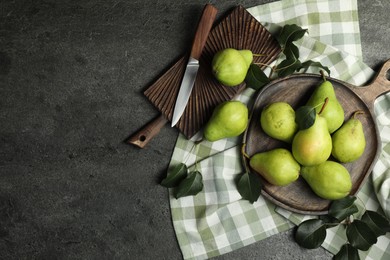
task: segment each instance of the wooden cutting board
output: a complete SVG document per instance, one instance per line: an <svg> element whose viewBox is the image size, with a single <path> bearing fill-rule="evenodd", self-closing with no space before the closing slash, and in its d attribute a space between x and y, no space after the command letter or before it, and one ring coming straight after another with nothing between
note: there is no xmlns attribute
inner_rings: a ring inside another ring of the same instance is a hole
<svg viewBox="0 0 390 260"><path fill-rule="evenodd" d="M245 83L235 87L226 87L217 82L211 72L211 62L214 55L217 51L227 48L244 49L249 49L256 54L265 54L264 56L254 57L254 63L269 64L276 59L281 50L279 45L275 38L248 12L241 6L237 6L216 24L210 32L200 59L200 66L191 96L183 115L176 126L187 138L191 138L203 127L210 117L214 108L220 103L231 99L245 88ZM147 89L144 94L150 101L162 114L153 124L153 126L148 129L158 131L166 122L171 120L176 99L184 72L187 61L187 56L183 56ZM143 136L143 141L146 141L147 137Z"/></svg>

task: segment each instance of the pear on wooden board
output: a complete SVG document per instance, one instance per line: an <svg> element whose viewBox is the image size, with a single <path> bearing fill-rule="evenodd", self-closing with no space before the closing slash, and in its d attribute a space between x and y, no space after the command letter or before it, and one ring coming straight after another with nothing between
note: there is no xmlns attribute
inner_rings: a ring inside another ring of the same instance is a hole
<svg viewBox="0 0 390 260"><path fill-rule="evenodd" d="M242 49L244 50L239 50L237 51L241 54L244 59L246 63L248 68L251 64L253 60L253 54L251 50L247 49Z"/></svg>
<svg viewBox="0 0 390 260"><path fill-rule="evenodd" d="M268 151L255 154L250 159L249 163L252 168L271 184L279 186L284 186L289 184L293 182L298 179L300 170L300 166L294 158L289 150L282 148L275 148L275 149Z"/></svg>
<svg viewBox="0 0 390 260"><path fill-rule="evenodd" d="M327 160L331 154L332 148L332 139L329 133L327 125L326 119L320 115L316 114L315 120L313 125L306 129L300 130L296 133L293 139L292 144L292 153L294 157L301 165L306 166L311 166L319 164Z"/></svg>
<svg viewBox="0 0 390 260"><path fill-rule="evenodd" d="M332 136L332 155L339 161L343 163L351 162L357 160L364 152L366 145L366 140L364 134L363 127L361 121L355 117L359 114L364 113L361 111L356 111L350 119L343 124Z"/></svg>
<svg viewBox="0 0 390 260"><path fill-rule="evenodd" d="M212 70L213 74L218 81L225 86L229 86L233 87L239 85L244 81L250 65L253 59L253 53L249 50L237 50L233 48L227 48L217 52L214 56L212 60Z"/></svg>
<svg viewBox="0 0 390 260"><path fill-rule="evenodd" d="M321 105L327 97L328 99L328 103L326 107L322 111L321 115L326 119L329 133L333 133L335 131L343 124L344 120L344 110L337 98L332 83L324 78L324 81L318 86L317 86L307 102L307 105L311 106L316 108L317 114L321 109Z"/></svg>
<svg viewBox="0 0 390 260"><path fill-rule="evenodd" d="M232 100L230 101L226 101L220 104L214 109L211 117L205 126L203 136L204 134L205 139L211 142L219 140L225 138L234 137L239 135L244 132L248 124L248 110L247 106L243 103L239 101Z"/></svg>
<svg viewBox="0 0 390 260"><path fill-rule="evenodd" d="M350 192L352 187L352 183L350 175L347 169L341 164L337 162L331 161L326 161L318 165L312 166L301 166L301 175L305 180L314 192L320 197L324 199L335 200L340 199L347 196Z"/></svg>

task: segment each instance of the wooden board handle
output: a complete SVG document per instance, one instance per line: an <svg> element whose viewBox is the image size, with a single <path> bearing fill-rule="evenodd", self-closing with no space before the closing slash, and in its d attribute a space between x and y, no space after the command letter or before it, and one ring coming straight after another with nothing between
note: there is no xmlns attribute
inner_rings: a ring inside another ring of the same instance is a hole
<svg viewBox="0 0 390 260"><path fill-rule="evenodd" d="M368 85L364 87L355 87L354 90L370 108L373 111L374 102L379 96L384 94L390 91L390 59L384 63L372 82Z"/></svg>
<svg viewBox="0 0 390 260"><path fill-rule="evenodd" d="M134 134L126 141L128 144L132 144L141 148L144 148L153 137L159 133L161 129L168 121L165 117L164 115L160 115L148 123L139 130Z"/></svg>
<svg viewBox="0 0 390 260"><path fill-rule="evenodd" d="M201 56L203 48L206 42L207 38L212 26L218 11L214 6L210 4L206 4L203 11L202 17L201 17L195 34L190 56L198 60L199 60Z"/></svg>

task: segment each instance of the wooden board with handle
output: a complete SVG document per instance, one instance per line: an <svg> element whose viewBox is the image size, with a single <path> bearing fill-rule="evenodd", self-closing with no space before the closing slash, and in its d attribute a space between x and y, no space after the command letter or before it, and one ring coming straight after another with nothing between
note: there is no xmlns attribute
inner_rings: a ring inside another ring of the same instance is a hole
<svg viewBox="0 0 390 260"><path fill-rule="evenodd" d="M338 99L345 111L345 121L356 111L359 110L365 111L363 115L359 115L359 119L362 123L366 140L366 147L363 155L357 160L353 162L344 164L350 173L353 185L351 191L351 195L356 194L365 182L370 174L379 155L381 148L381 144L378 129L376 123L374 111L374 101L380 96L390 91L390 60L384 64L372 83L366 86L360 87L338 80L331 78L327 78L333 85ZM260 123L260 115L263 108L268 104L279 101L287 102L295 109L305 104L315 88L323 81L322 76L311 74L296 74L291 76L273 81L257 93L252 110L250 122L244 136L244 151L247 155L252 156L256 153L265 151L280 147L290 149L291 145L281 142L269 137L262 131ZM322 199L315 194L300 176L298 180L287 186L281 187L272 185L262 179L263 187L262 194L267 198L277 205L291 211L303 214L312 214L317 215L326 214L331 201ZM254 172L250 167L248 159L243 155L243 162L246 170Z"/></svg>

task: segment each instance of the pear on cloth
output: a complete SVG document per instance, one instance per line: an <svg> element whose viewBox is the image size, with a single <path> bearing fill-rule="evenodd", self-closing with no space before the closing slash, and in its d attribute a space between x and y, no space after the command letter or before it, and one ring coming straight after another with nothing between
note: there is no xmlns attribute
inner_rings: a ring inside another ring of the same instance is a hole
<svg viewBox="0 0 390 260"><path fill-rule="evenodd" d="M203 135L205 139L211 142L219 140L224 138L233 137L237 136L244 132L248 124L248 114L249 114L247 106L242 102L232 100L234 101L226 101L220 104L214 109L211 117L205 126Z"/></svg>

